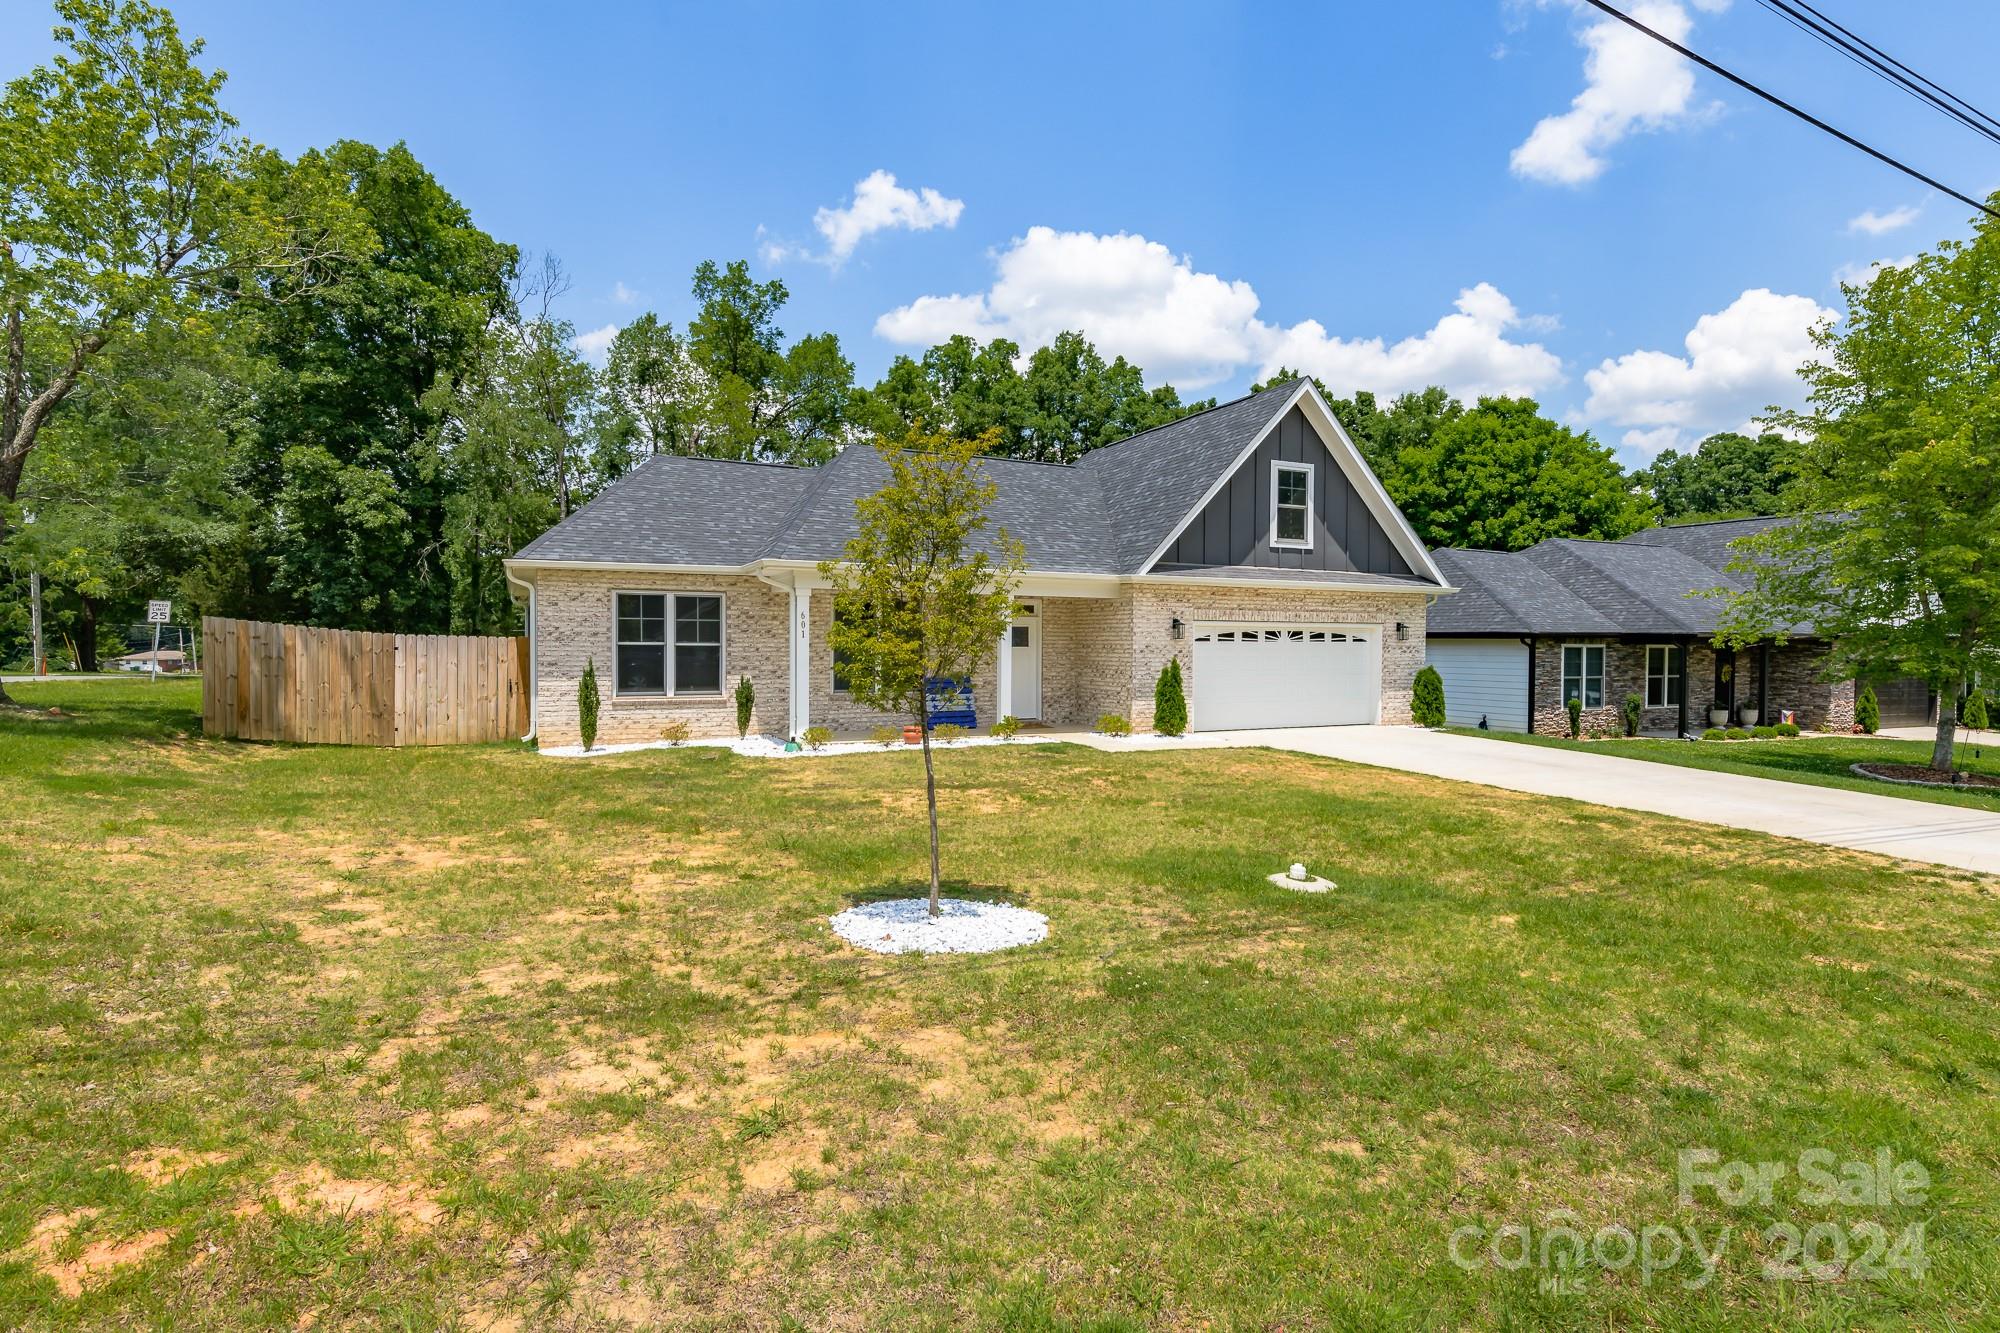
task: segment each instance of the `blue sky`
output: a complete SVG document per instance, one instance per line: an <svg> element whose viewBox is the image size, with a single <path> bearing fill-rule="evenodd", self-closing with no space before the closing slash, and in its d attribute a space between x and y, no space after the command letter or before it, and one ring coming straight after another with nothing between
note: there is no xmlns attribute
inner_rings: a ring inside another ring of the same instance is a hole
<svg viewBox="0 0 2000 1333"><path fill-rule="evenodd" d="M697 261L744 257L791 288L787 333L835 330L867 382L895 355L957 330L1029 342L1071 325L1193 393L1231 395L1278 362L1317 370L1337 389L1401 390L1437 380L1460 392L1523 390L1640 462L1657 448L1744 424L1764 402L1791 398L1806 324L1840 304L1836 276L1967 233L1966 210L1563 0L1445 0L1408 5L669 5L182 0L173 9L231 77L226 102L253 136L290 153L345 137L408 144L495 236L561 257L575 281L562 313L597 338L646 308L682 324ZM1746 0L1623 0L1694 47L1971 194L2000 188L2000 150L1870 77ZM2000 8L1957 0L1892 7L1819 0L1820 8L1957 93L1990 97ZM46 57L50 12L39 0L11 0L0 12L0 75Z"/></svg>

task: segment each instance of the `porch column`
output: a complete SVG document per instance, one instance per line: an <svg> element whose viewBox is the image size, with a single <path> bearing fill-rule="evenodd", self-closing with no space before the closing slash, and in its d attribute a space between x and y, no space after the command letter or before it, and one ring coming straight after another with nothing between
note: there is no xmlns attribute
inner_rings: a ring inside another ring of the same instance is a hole
<svg viewBox="0 0 2000 1333"><path fill-rule="evenodd" d="M1001 632L996 660L996 695L993 722L1009 713L1011 706L1011 635L1013 612L1013 604L1010 598L1006 620Z"/></svg>
<svg viewBox="0 0 2000 1333"><path fill-rule="evenodd" d="M798 738L811 726L810 713L811 658L810 643L810 589L794 585L790 593L789 672L789 704L790 738Z"/></svg>
<svg viewBox="0 0 2000 1333"><path fill-rule="evenodd" d="M1771 663L1771 645L1768 639L1759 643L1757 705L1759 714L1759 723L1766 726L1772 725L1774 720L1769 711L1768 696L1768 688Z"/></svg>
<svg viewBox="0 0 2000 1333"><path fill-rule="evenodd" d="M1689 694L1688 643L1684 640L1678 646L1679 663L1679 697L1677 731L1677 736L1684 738L1689 734L1688 701Z"/></svg>

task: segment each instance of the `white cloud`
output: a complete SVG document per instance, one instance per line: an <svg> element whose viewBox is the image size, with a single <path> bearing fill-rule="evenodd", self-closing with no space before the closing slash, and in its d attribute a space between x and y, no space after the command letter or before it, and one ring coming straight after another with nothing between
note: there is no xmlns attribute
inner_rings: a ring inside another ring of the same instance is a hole
<svg viewBox="0 0 2000 1333"><path fill-rule="evenodd" d="M1560 358L1538 343L1517 342L1508 338L1508 330L1525 323L1511 301L1491 284L1483 282L1460 292L1452 312L1424 332L1387 345L1381 337L1350 340L1329 336L1317 321L1308 320L1279 333L1274 347L1265 355L1264 370L1288 364L1320 377L1338 395L1363 387L1380 394L1397 394L1439 383L1467 401L1485 395L1537 395L1564 380Z"/></svg>
<svg viewBox="0 0 2000 1333"><path fill-rule="evenodd" d="M1895 258L1885 258L1867 262L1857 262L1844 265L1835 271L1834 279L1837 283L1852 286L1866 286L1881 270L1905 267L1915 262L1918 257L1915 253Z"/></svg>
<svg viewBox="0 0 2000 1333"><path fill-rule="evenodd" d="M639 293L627 286L621 279L615 283L611 296L613 303L624 305L630 305L636 303L640 298Z"/></svg>
<svg viewBox="0 0 2000 1333"><path fill-rule="evenodd" d="M894 175L880 168L856 183L850 202L839 208L820 207L814 215L814 226L829 245L825 261L836 267L849 258L863 239L877 232L895 229L926 231L937 227L954 228L965 206L962 200L948 197L933 188L912 189L898 185ZM785 257L804 254L798 248L771 242L767 247Z"/></svg>
<svg viewBox="0 0 2000 1333"><path fill-rule="evenodd" d="M1350 340L1331 335L1317 320L1282 328L1257 319L1260 299L1249 283L1197 270L1191 260L1141 235L1061 231L1034 226L996 255L997 279L984 293L923 296L878 318L874 331L891 342L924 347L961 332L984 340L1003 335L1031 351L1066 330L1081 330L1107 356L1124 355L1154 379L1196 391L1253 366L1264 373L1283 364L1320 375L1337 394L1363 388L1390 394L1439 382L1456 393L1531 392L1562 381L1561 360L1538 344L1514 342L1505 331L1524 322L1506 296L1484 282L1460 293L1456 310L1425 332L1390 345L1379 338Z"/></svg>
<svg viewBox="0 0 2000 1333"><path fill-rule="evenodd" d="M1760 288L1745 291L1723 311L1702 315L1685 338L1686 356L1655 350L1639 350L1606 360L1584 375L1589 394L1580 415L1584 421L1626 429L1622 443L1649 454L1755 418L1768 404L1797 402L1801 396L1797 370L1815 354L1809 331L1838 314L1805 296L1782 295Z"/></svg>
<svg viewBox="0 0 2000 1333"><path fill-rule="evenodd" d="M1851 219L1847 225L1849 232L1861 232L1873 236L1882 235L1903 228L1916 220L1922 210L1913 206L1900 206L1885 213L1868 210Z"/></svg>
<svg viewBox="0 0 2000 1333"><path fill-rule="evenodd" d="M1634 131L1660 131L1691 120L1700 113L1691 107L1695 90L1694 69L1685 59L1643 33L1607 15L1585 26L1577 39L1585 48L1585 85L1565 112L1543 118L1510 156L1511 167L1518 176L1547 183L1576 186L1598 177L1608 165L1604 153ZM1629 8L1631 17L1669 38L1683 43L1693 25L1689 14L1676 0L1646 0ZM1695 7L1711 14L1727 8L1728 0L1694 0Z"/></svg>
<svg viewBox="0 0 2000 1333"><path fill-rule="evenodd" d="M601 365L607 356L609 348L619 331L620 326L615 323L607 323L602 327L577 334L571 340L571 345L588 360Z"/></svg>

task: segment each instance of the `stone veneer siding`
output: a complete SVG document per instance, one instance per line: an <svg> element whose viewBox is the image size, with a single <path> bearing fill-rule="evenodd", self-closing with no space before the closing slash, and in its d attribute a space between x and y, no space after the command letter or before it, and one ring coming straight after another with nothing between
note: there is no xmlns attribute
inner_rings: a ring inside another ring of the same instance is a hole
<svg viewBox="0 0 2000 1333"><path fill-rule="evenodd" d="M756 691L752 731L783 734L789 718L788 593L750 576L706 576L542 569L536 575L535 667L538 739L546 746L580 745L577 692L587 660L595 659L601 702L597 740L604 745L658 740L661 725L676 718L687 722L695 738L732 737L736 734L733 689L737 677L749 674ZM616 696L615 684L613 592L720 593L724 596L723 693L703 696Z"/></svg>
<svg viewBox="0 0 2000 1333"><path fill-rule="evenodd" d="M1132 627L1126 702L1134 729L1151 729L1154 689L1160 671L1171 656L1179 656L1191 709L1201 687L1192 658L1195 621L1347 623L1382 627L1380 721L1385 724L1409 724L1413 679L1423 665L1427 597L1424 593L1363 592L1211 587L1187 585L1134 585L1129 599ZM1179 617L1189 628L1181 641L1171 639L1171 620ZM1394 627L1399 620L1407 626L1407 637L1398 641Z"/></svg>
<svg viewBox="0 0 2000 1333"><path fill-rule="evenodd" d="M1604 707L1583 710L1579 726L1586 736L1594 730L1623 734L1622 703L1628 693L1646 694L1645 660L1647 644L1580 637L1571 639L1540 638L1536 641L1534 730L1540 734L1567 735L1569 723L1561 692L1562 649L1565 644L1601 644L1606 648ZM1823 643L1797 643L1771 648L1770 717L1758 719L1760 724L1774 723L1782 709L1791 708L1807 730L1847 731L1852 726L1855 691L1853 681L1826 682L1819 678L1830 649ZM1714 700L1715 649L1705 642L1688 646L1689 728L1697 735L1710 725L1708 715ZM1736 652L1735 698L1738 705L1756 705L1759 653L1753 648ZM1641 731L1671 731L1678 725L1678 707L1652 707L1642 711Z"/></svg>

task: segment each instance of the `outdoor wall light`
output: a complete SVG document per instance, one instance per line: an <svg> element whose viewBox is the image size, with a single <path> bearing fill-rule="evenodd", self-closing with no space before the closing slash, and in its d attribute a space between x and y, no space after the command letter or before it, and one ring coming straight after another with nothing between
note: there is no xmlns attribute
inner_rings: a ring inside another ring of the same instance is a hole
<svg viewBox="0 0 2000 1333"><path fill-rule="evenodd" d="M1180 618L1176 617L1170 620L1170 638L1177 641L1183 639L1185 632L1184 622Z"/></svg>
<svg viewBox="0 0 2000 1333"><path fill-rule="evenodd" d="M1395 634L1398 641L1406 641L1408 638L1408 627L1406 623L1398 621L1395 625Z"/></svg>

